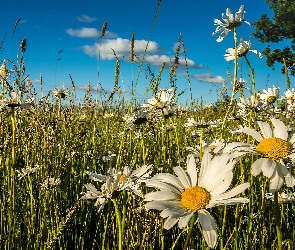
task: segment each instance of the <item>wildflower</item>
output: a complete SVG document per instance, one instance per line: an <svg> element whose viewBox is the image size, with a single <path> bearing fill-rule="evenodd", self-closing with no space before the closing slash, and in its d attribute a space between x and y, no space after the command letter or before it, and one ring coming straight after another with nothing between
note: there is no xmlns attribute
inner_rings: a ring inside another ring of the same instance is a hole
<svg viewBox="0 0 295 250"><path fill-rule="evenodd" d="M40 183L41 187L42 188L44 189L51 188L55 187L61 183L61 180L58 178L48 178L42 183Z"/></svg>
<svg viewBox="0 0 295 250"><path fill-rule="evenodd" d="M280 192L282 193L278 193L278 202L281 203L286 203L290 202L295 201L295 193L290 193ZM265 196L266 199L270 199L270 200L274 201L274 194L270 193L266 193Z"/></svg>
<svg viewBox="0 0 295 250"><path fill-rule="evenodd" d="M211 154L214 155L222 153L222 149L224 148L225 144L224 140L220 140L218 137L217 139L205 141L202 141L202 147L204 150L207 146L209 149ZM200 147L198 144L195 148L191 147L188 147L185 149L196 157L199 157L200 155Z"/></svg>
<svg viewBox="0 0 295 250"><path fill-rule="evenodd" d="M99 206L99 211L102 210L107 200L117 196L121 191L126 190L130 190L140 197L144 196L139 188L141 183L146 182L149 178L150 172L148 171L153 165L145 165L133 171L132 172L128 166L124 168L123 172L117 170L113 168L108 169L109 175L103 175L88 171L87 173L90 179L97 182L102 182L101 191L98 191L94 185L90 183L84 185L87 189L87 191L80 194L84 195L80 199L96 199L95 206Z"/></svg>
<svg viewBox="0 0 295 250"><path fill-rule="evenodd" d="M22 92L20 91L16 91L18 92L11 92L10 94L11 98L4 98L0 100L0 110L1 110L6 107L19 107L25 109L26 109L32 106L33 104L34 98L26 98L26 100L22 100L21 95L22 97Z"/></svg>
<svg viewBox="0 0 295 250"><path fill-rule="evenodd" d="M259 99L260 99L266 103L267 105L271 105L271 104L275 103L279 96L279 88L274 86L272 87L274 88L268 88L268 90L264 89L263 88L263 93L259 94Z"/></svg>
<svg viewBox="0 0 295 250"><path fill-rule="evenodd" d="M156 98L151 98L146 101L149 103L145 104L141 104L143 105L140 107L147 108L148 110L157 109L164 109L166 106L166 108L172 104L172 102L174 95L174 90L172 89L163 89L158 93Z"/></svg>
<svg viewBox="0 0 295 250"><path fill-rule="evenodd" d="M257 112L261 110L263 105L263 102L262 102L253 96L249 96L251 97L249 98L240 97L239 101L240 100L237 104L239 107L239 112L241 115L245 115L249 114L249 111L252 110Z"/></svg>
<svg viewBox="0 0 295 250"><path fill-rule="evenodd" d="M237 50L237 57L241 57L246 56L249 51L253 52L255 54L260 58L262 58L262 54L256 50L251 50L251 45L250 41L247 41L241 40L241 42L238 47ZM225 51L229 54L225 54L225 60L228 61L235 60L235 50L236 52L235 48L229 48Z"/></svg>
<svg viewBox="0 0 295 250"><path fill-rule="evenodd" d="M34 173L35 173L40 170L40 167L39 166L35 167L33 167L33 168L28 166L25 168L21 168L21 171L17 170L16 171L18 174L19 179L23 179L22 178L33 174Z"/></svg>
<svg viewBox="0 0 295 250"><path fill-rule="evenodd" d="M220 42L226 37L229 32L235 28L239 27L242 23L243 22L248 23L246 24L250 25L250 23L244 20L244 13L245 13L244 9L244 5L241 5L239 9L235 14L235 16L234 16L229 8L226 9L226 14L222 13L222 18L225 23L224 23L218 19L214 19L214 26L215 24L217 26L216 30L211 34L214 35L220 32L219 38L215 41Z"/></svg>
<svg viewBox="0 0 295 250"><path fill-rule="evenodd" d="M285 97L282 98L282 99L287 101L288 104L290 104L294 103L295 97L295 91L293 87L291 90L289 88L288 90L283 93L285 93Z"/></svg>
<svg viewBox="0 0 295 250"><path fill-rule="evenodd" d="M116 155L117 154L111 153L109 150L108 154L106 154L102 155L102 160L105 161L111 161L115 159Z"/></svg>
<svg viewBox="0 0 295 250"><path fill-rule="evenodd" d="M207 147L203 156L200 170L198 174L194 157L192 155L187 162L187 172L180 166L174 167L174 171L177 177L171 174L165 173L160 173L155 176L145 184L149 187L159 188L161 191L152 192L145 195L145 201L148 201L145 205L146 209L156 209L161 211L160 216L166 219L164 223L164 228L168 230L172 228L177 222L179 228L185 228L192 217L196 212L200 221L205 239L209 247L214 248L217 242L217 235L216 224L213 218L206 209L222 205L231 205L248 202L247 198L233 198L249 187L250 183L245 183L238 186L227 192L233 177L233 169L235 162L230 160L229 154L223 154L213 158Z"/></svg>
<svg viewBox="0 0 295 250"><path fill-rule="evenodd" d="M234 152L238 151L242 155L249 153L262 156L254 162L251 167L251 175L257 176L261 171L266 177L270 178L270 192L273 193L280 189L284 182L284 178L288 187L293 187L295 184L295 179L288 170L284 162L284 159L291 159L294 163L295 159L295 156L293 144L295 143L295 133L288 142L288 130L285 124L278 119L272 118L271 121L274 127L273 130L267 122L257 121L259 127L262 132L262 135L252 128L246 127L240 129L234 132L242 132L248 134L258 141L258 145L253 145L248 143L234 142L229 144L224 148L224 152Z"/></svg>
<svg viewBox="0 0 295 250"><path fill-rule="evenodd" d="M63 87L61 89L55 88L52 92L52 93L56 98L60 99L64 99L70 94L70 90L68 90Z"/></svg>
<svg viewBox="0 0 295 250"><path fill-rule="evenodd" d="M115 115L112 113L105 113L104 115L104 119L105 118L107 119L112 117Z"/></svg>

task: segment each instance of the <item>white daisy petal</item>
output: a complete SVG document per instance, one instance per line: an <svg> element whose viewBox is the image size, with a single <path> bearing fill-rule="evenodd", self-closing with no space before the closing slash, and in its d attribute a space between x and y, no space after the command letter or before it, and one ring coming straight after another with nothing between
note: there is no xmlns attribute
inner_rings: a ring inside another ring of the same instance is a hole
<svg viewBox="0 0 295 250"><path fill-rule="evenodd" d="M237 186L229 191L220 195L213 197L212 200L225 200L233 197L241 193L245 190L250 187L250 183L244 183L242 184L241 184Z"/></svg>
<svg viewBox="0 0 295 250"><path fill-rule="evenodd" d="M294 133L291 138L290 141L291 144L293 145L295 142L295 133Z"/></svg>
<svg viewBox="0 0 295 250"><path fill-rule="evenodd" d="M231 171L229 171L226 175L223 181L212 190L211 191L210 193L212 197L214 197L220 194L225 192L229 187L231 184L233 176L233 172Z"/></svg>
<svg viewBox="0 0 295 250"><path fill-rule="evenodd" d="M262 132L264 138L269 138L273 137L273 133L271 128L269 124L265 122L259 121L257 123L259 126Z"/></svg>
<svg viewBox="0 0 295 250"><path fill-rule="evenodd" d="M259 158L261 159L257 159L251 166L251 174L255 176L259 175L261 171L261 167L265 159L266 158Z"/></svg>
<svg viewBox="0 0 295 250"><path fill-rule="evenodd" d="M251 147L254 145L247 143L236 142L232 142L225 146L225 147L223 151L223 153L227 153L233 150L237 150L241 151L241 149L246 150L251 150Z"/></svg>
<svg viewBox="0 0 295 250"><path fill-rule="evenodd" d="M183 216L179 219L178 224L179 228L181 229L187 226L190 220L194 213L195 212L187 212L181 215Z"/></svg>
<svg viewBox="0 0 295 250"><path fill-rule="evenodd" d="M268 158L260 158L264 160L261 161L262 165L261 163L261 170L263 173L263 175L269 178L272 176L274 171L276 167L276 162Z"/></svg>
<svg viewBox="0 0 295 250"><path fill-rule="evenodd" d="M187 166L187 170L191 180L191 186L196 186L197 182L197 176L198 178L197 174L196 163L195 159L193 155L189 155L187 161L188 161Z"/></svg>
<svg viewBox="0 0 295 250"><path fill-rule="evenodd" d="M251 136L257 140L259 143L263 138L257 131L253 129L248 127L243 127L245 128L242 128L236 131L233 132L238 133L245 133Z"/></svg>
<svg viewBox="0 0 295 250"><path fill-rule="evenodd" d="M287 188L288 187L293 187L295 184L295 177L290 174L292 173L290 173L285 165L278 163L278 165L280 165L282 173L284 176Z"/></svg>
<svg viewBox="0 0 295 250"><path fill-rule="evenodd" d="M210 201L210 202L206 207L206 208L210 208L223 205L234 205L242 203L248 203L249 201L249 199L247 198L229 198L231 199L221 200L214 200Z"/></svg>
<svg viewBox="0 0 295 250"><path fill-rule="evenodd" d="M176 218L172 216L168 217L165 221L163 227L165 227L163 228L168 230L170 229L178 222L178 218Z"/></svg>
<svg viewBox="0 0 295 250"><path fill-rule="evenodd" d="M161 200L169 200L180 199L181 197L182 196L173 192L167 191L155 191L157 192L152 192L145 195L145 201L149 201L156 200L154 201Z"/></svg>
<svg viewBox="0 0 295 250"><path fill-rule="evenodd" d="M173 169L175 173L178 177L181 182L185 188L188 188L192 186L191 183L191 182L188 177L186 173L183 169L182 167L178 166L176 167L173 168Z"/></svg>
<svg viewBox="0 0 295 250"><path fill-rule="evenodd" d="M166 183L171 184L178 188L179 190L183 190L185 188L181 182L178 178L171 174L165 173L161 173L156 175L151 179L151 181L156 180L161 181ZM148 182L147 185L148 187Z"/></svg>
<svg viewBox="0 0 295 250"><path fill-rule="evenodd" d="M273 122L274 127L273 131L274 137L280 138L286 141L287 141L288 137L288 131L286 125L281 121L277 119L273 118L271 120L272 124Z"/></svg>
<svg viewBox="0 0 295 250"><path fill-rule="evenodd" d="M199 220L201 224L204 237L207 244L210 248L215 248L215 246L217 242L217 233L216 224L213 218L208 211L204 210L199 210L198 213Z"/></svg>
<svg viewBox="0 0 295 250"><path fill-rule="evenodd" d="M153 209L160 210L160 211L165 209L167 208L174 209L178 206L179 208L183 208L181 207L179 201L178 203L170 201L150 201L152 202L148 202L144 205L147 210Z"/></svg>
<svg viewBox="0 0 295 250"><path fill-rule="evenodd" d="M270 179L270 185L269 189L270 193L274 193L279 190L282 186L284 182L284 178L282 173L279 167L276 167L275 171L274 171L273 175Z"/></svg>
<svg viewBox="0 0 295 250"><path fill-rule="evenodd" d="M179 190L179 189L172 184L168 183L166 183L156 180L151 180L146 183L146 186L151 187L153 187L159 189L163 191L169 191L179 194L183 193Z"/></svg>
<svg viewBox="0 0 295 250"><path fill-rule="evenodd" d="M167 208L163 210L160 214L160 215L162 218L166 218L170 216L176 215L180 215L186 212L187 211L180 207L180 208L175 207L177 208Z"/></svg>

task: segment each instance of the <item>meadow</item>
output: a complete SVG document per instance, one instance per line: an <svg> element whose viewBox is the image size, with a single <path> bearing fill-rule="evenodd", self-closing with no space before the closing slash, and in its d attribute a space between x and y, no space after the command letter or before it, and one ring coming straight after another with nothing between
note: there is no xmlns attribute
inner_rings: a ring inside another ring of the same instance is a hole
<svg viewBox="0 0 295 250"><path fill-rule="evenodd" d="M177 99L182 93L177 92L176 75L180 51L185 49L181 40L176 50L174 63L170 70L170 88L161 89L161 74L164 67L157 73L150 72L150 83L146 92L152 97L141 103L136 100L136 80L132 90L132 97L126 100L117 84L120 71L120 60L117 59L113 92L109 93L102 90L97 98L92 95L90 82L84 97L76 103L74 79L70 90L66 85L55 89L46 95L35 90L25 70L25 39L18 49L18 60L3 59L0 74L2 92L0 102L0 194L0 249L171 249L295 249L294 190L295 181L294 126L295 90L290 88L290 80L286 73L286 91L280 92L279 88L256 89L254 71L246 54L252 52L261 57L260 52L250 49L251 45L248 41L238 42L238 28L244 21L244 11L242 6L235 16L226 11L227 20L216 22L221 41L225 35L233 35L234 47L227 50L226 61L233 61L231 89L223 93L215 103L208 104L191 98L185 106L177 104ZM244 71L248 70L251 77L250 84L238 78L240 60L246 60ZM131 38L131 61L136 59L132 51L133 46ZM106 27L106 22L102 28L102 37ZM244 88L249 85L250 95ZM144 58L139 65L144 66Z"/></svg>

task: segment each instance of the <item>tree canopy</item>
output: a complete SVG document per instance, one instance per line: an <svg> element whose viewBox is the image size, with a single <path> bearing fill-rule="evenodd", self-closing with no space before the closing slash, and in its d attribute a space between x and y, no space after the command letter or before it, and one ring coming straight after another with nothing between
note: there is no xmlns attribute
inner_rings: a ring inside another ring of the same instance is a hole
<svg viewBox="0 0 295 250"><path fill-rule="evenodd" d="M274 12L273 18L266 15L268 14L263 14L258 21L254 22L254 25L256 30L253 34L260 42L265 43L269 43L266 47L263 52L267 59L266 64L274 69L274 64L277 62L283 64L282 69L282 73L285 73L284 60L285 60L287 68L288 68L291 75L295 75L295 0L266 0L266 3L269 4L269 8ZM270 43L278 43L282 41L290 41L289 45L282 48L277 48L271 49Z"/></svg>

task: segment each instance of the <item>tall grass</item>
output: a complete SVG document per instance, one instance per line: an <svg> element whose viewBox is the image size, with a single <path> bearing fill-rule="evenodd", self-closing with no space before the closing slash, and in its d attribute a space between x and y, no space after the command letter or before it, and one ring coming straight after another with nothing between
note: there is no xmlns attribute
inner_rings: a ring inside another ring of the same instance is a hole
<svg viewBox="0 0 295 250"><path fill-rule="evenodd" d="M187 147L199 147L202 142L222 137L227 142L233 141L252 142L249 138L241 134L237 137L230 132L241 125L255 126L257 119L268 120L271 115L284 121L293 131L294 125L293 118L287 120L283 113L270 113L269 109L260 112L253 110L245 117L240 115L234 88L230 105L223 99L209 106L204 103L191 103L185 109L177 108L176 102L171 112L167 114L164 107L154 107L148 115L141 111L140 105L126 100L115 91L104 99L92 98L90 82L85 97L80 103L63 104L62 98L56 99L43 96L27 109L21 108L19 104L6 104L2 106L0 116L1 131L0 136L0 249L116 249L120 246L124 249L181 249L185 244L191 249L207 249L198 220L190 228L190 238L186 237L189 230L175 227L170 230L163 229L163 220L156 211L145 211L143 199L127 192L116 198L116 203L109 200L100 212L91 200L80 200L81 192L85 191L84 184L89 182L87 171L106 174L109 168L121 170L126 166L134 169L147 164L153 164L152 174L163 172L173 173L172 168L179 165L186 168ZM244 194L251 202L242 205L213 208L210 212L217 222L219 238L217 248L222 249L277 249L278 243L276 228L278 221L274 218L280 218L283 246L287 249L294 249L295 233L294 219L295 209L294 203L275 204L272 200L266 199L264 195L268 192L269 180L263 176L253 177L250 172L250 166L257 157L248 155L239 161L234 171L234 180L231 186L250 181L251 187ZM14 77L7 78L1 75L2 89L2 101L14 91L22 90L23 98L32 96L28 90L24 68L24 44L19 49L20 56L16 63L8 60L14 69ZM170 85L176 90L176 72L180 47L176 50L175 63L170 71ZM162 73L165 64L149 86L154 97L158 92ZM120 58L116 58L117 64L115 71L114 90L118 83ZM122 117L135 113L136 118L130 127ZM184 125L190 117L200 122L195 126L189 129ZM28 167L34 168L26 175L22 176L20 172ZM131 91L134 98L138 80L138 76ZM274 206L279 206L280 217L276 216ZM234 82L236 81L237 65L234 67ZM180 35L179 44L184 47L184 41ZM143 193L147 193L148 189L142 184ZM138 74L140 74L144 58L142 58ZM294 192L294 188L288 188L286 192ZM58 182L49 183L49 177Z"/></svg>

